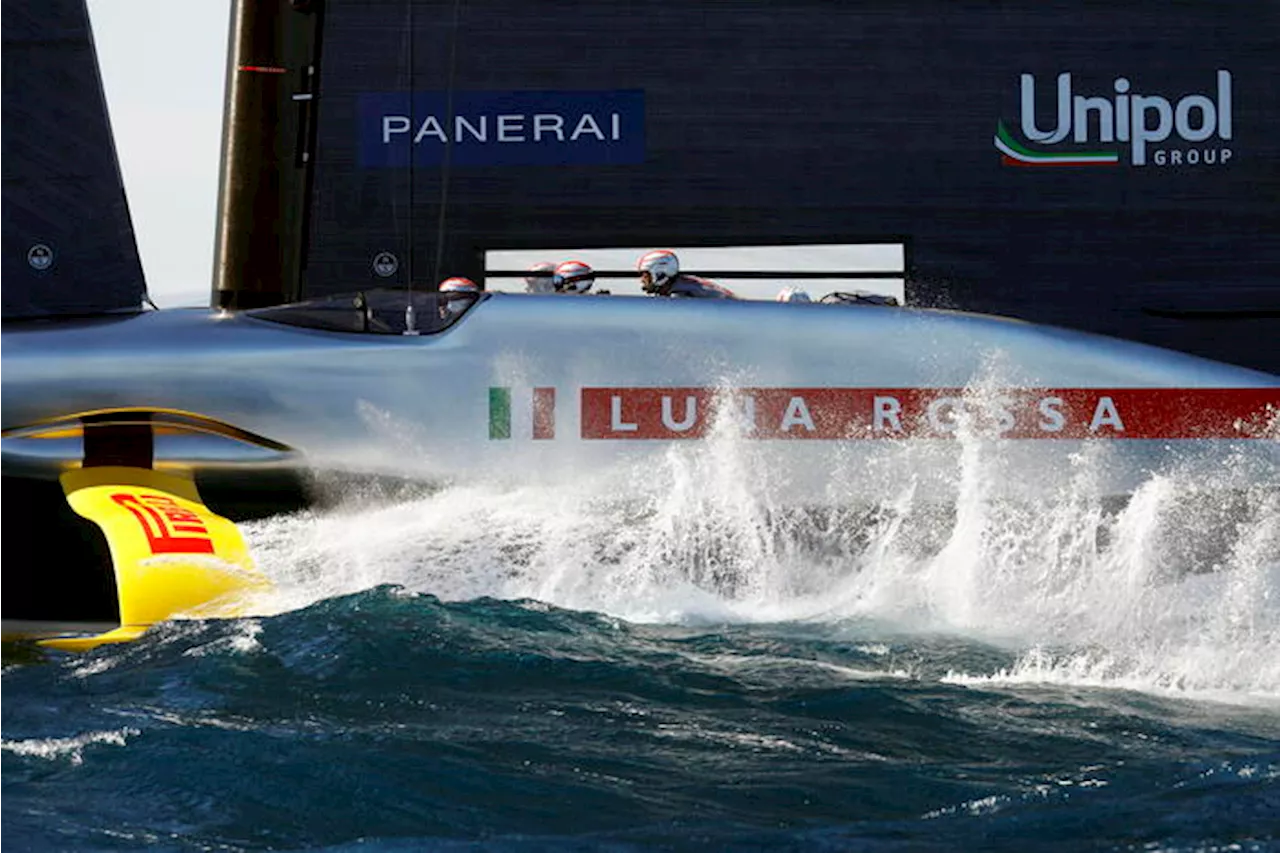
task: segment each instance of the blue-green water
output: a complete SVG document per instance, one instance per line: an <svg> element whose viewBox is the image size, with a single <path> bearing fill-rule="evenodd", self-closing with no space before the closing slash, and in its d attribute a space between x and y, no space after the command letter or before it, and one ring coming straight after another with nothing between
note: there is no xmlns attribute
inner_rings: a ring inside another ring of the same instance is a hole
<svg viewBox="0 0 1280 853"><path fill-rule="evenodd" d="M251 524L248 540L281 589L250 619L165 624L135 644L7 662L3 674L3 842L6 850L591 850L1265 849L1280 844L1280 502L1273 489L1246 490L1221 512L1157 477L1119 509L1077 495L1031 510L971 496L948 511L909 513L900 506L844 516L771 513L715 491L641 512L568 493L464 489Z"/></svg>
<svg viewBox="0 0 1280 853"><path fill-rule="evenodd" d="M6 849L304 849L407 850L468 841L498 849L682 846L746 849L1125 847L1175 849L1274 840L1280 833L1280 723L1275 706L1241 706L1066 684L956 683L949 673L991 673L1016 665L1014 653L958 637L895 634L889 627L861 621L704 627L648 626L526 602L476 601L452 604L383 587L263 620L169 626L136 646L9 669L4 676L3 839Z"/></svg>

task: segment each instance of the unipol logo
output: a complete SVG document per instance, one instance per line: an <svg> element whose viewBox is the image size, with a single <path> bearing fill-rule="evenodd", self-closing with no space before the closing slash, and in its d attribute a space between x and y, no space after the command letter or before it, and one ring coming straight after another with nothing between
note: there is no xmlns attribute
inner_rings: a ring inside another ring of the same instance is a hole
<svg viewBox="0 0 1280 853"><path fill-rule="evenodd" d="M994 143L1007 166L1113 166L1122 163L1126 147L1132 166L1220 166L1232 159L1232 74L1227 70L1218 70L1212 93L1194 92L1175 97L1140 93L1128 77L1116 77L1109 93L1075 94L1071 72L1060 73L1053 88L1045 87L1030 73L1020 75L1020 140L1004 121L999 121ZM1047 115L1054 115L1051 123L1040 124Z"/></svg>

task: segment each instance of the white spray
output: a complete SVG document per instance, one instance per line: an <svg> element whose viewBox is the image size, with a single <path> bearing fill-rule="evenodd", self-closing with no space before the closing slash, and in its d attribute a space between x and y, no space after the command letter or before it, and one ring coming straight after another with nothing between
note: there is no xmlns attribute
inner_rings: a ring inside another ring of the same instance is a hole
<svg viewBox="0 0 1280 853"><path fill-rule="evenodd" d="M832 480L846 484L822 509L777 503L771 443L743 439L732 425L719 424L708 441L672 443L659 464L600 471L568 485L514 488L476 482L387 503L351 495L349 505L330 512L269 520L248 526L251 548L283 588L275 608L282 610L385 583L455 601L479 596L538 599L563 608L599 611L637 622L811 621L892 624L902 631L949 632L1019 650L1018 662L1006 672L952 673L953 682L1053 682L1108 685L1201 695L1280 698L1280 489L1274 472L1242 459L1207 472L1174 459L1121 500L1099 487L1111 463L1105 441L1089 445L1063 469L1049 473L1008 454L1008 444L961 433L951 492L935 490L936 448L925 442L898 442L880 459L896 478L889 498L859 503L859 484L884 473L864 459L853 465L831 444ZM1006 483L1019 476L1040 478L1044 499L1009 499ZM901 477L916 464L929 475Z"/></svg>

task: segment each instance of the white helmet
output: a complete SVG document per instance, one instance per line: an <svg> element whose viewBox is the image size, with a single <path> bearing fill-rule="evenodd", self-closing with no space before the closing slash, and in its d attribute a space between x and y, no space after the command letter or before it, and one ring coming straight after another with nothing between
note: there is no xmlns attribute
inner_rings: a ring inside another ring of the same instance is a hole
<svg viewBox="0 0 1280 853"><path fill-rule="evenodd" d="M595 272L587 263L575 260L570 260L561 263L556 267L552 281L556 292L565 293L584 293L590 290L594 283Z"/></svg>
<svg viewBox="0 0 1280 853"><path fill-rule="evenodd" d="M812 302L811 298L807 291L802 288L793 286L784 287L777 295L776 301L783 302Z"/></svg>
<svg viewBox="0 0 1280 853"><path fill-rule="evenodd" d="M669 250L656 250L643 255L636 264L641 278L642 288L645 292L653 294L660 293L664 286L669 287L671 283L679 274L679 263L676 254Z"/></svg>
<svg viewBox="0 0 1280 853"><path fill-rule="evenodd" d="M441 282L438 289L441 293L454 292L458 292L479 293L479 287L470 279L463 277L451 277Z"/></svg>
<svg viewBox="0 0 1280 853"><path fill-rule="evenodd" d="M464 277L451 277L441 282L438 289L440 294L439 307L439 312L442 319L448 319L450 316L460 314L476 300L472 298L466 298L474 294L478 296L480 289L472 280Z"/></svg>
<svg viewBox="0 0 1280 853"><path fill-rule="evenodd" d="M534 293L549 293L554 291L553 276L556 267L552 262L537 262L529 267L525 279L527 292Z"/></svg>

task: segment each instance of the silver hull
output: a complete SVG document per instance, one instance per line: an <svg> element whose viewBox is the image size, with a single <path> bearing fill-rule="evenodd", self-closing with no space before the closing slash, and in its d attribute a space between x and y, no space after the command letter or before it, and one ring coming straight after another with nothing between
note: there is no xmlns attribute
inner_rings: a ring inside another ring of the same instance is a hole
<svg viewBox="0 0 1280 853"><path fill-rule="evenodd" d="M615 478L620 493L647 488L646 470L669 454L732 453L782 500L840 502L916 478L928 488L950 488L962 453L984 452L1019 474L1009 489L1035 492L1037 466L1052 472L1083 450L1108 455L1109 490L1120 491L1169 462L1212 467L1243 458L1272 472L1280 469L1274 413L1280 410L1280 377L1123 341L986 316L941 311L765 303L490 294L445 329L414 334L322 330L281 308L263 316L173 309L117 319L13 327L3 334L4 468L8 475L51 477L80 461L79 438L38 428L88 412L178 410L243 430L268 444L200 430L165 430L156 435L156 463L242 483L285 470L338 472L426 481L568 482L595 476ZM424 294L419 316L437 309Z"/></svg>

